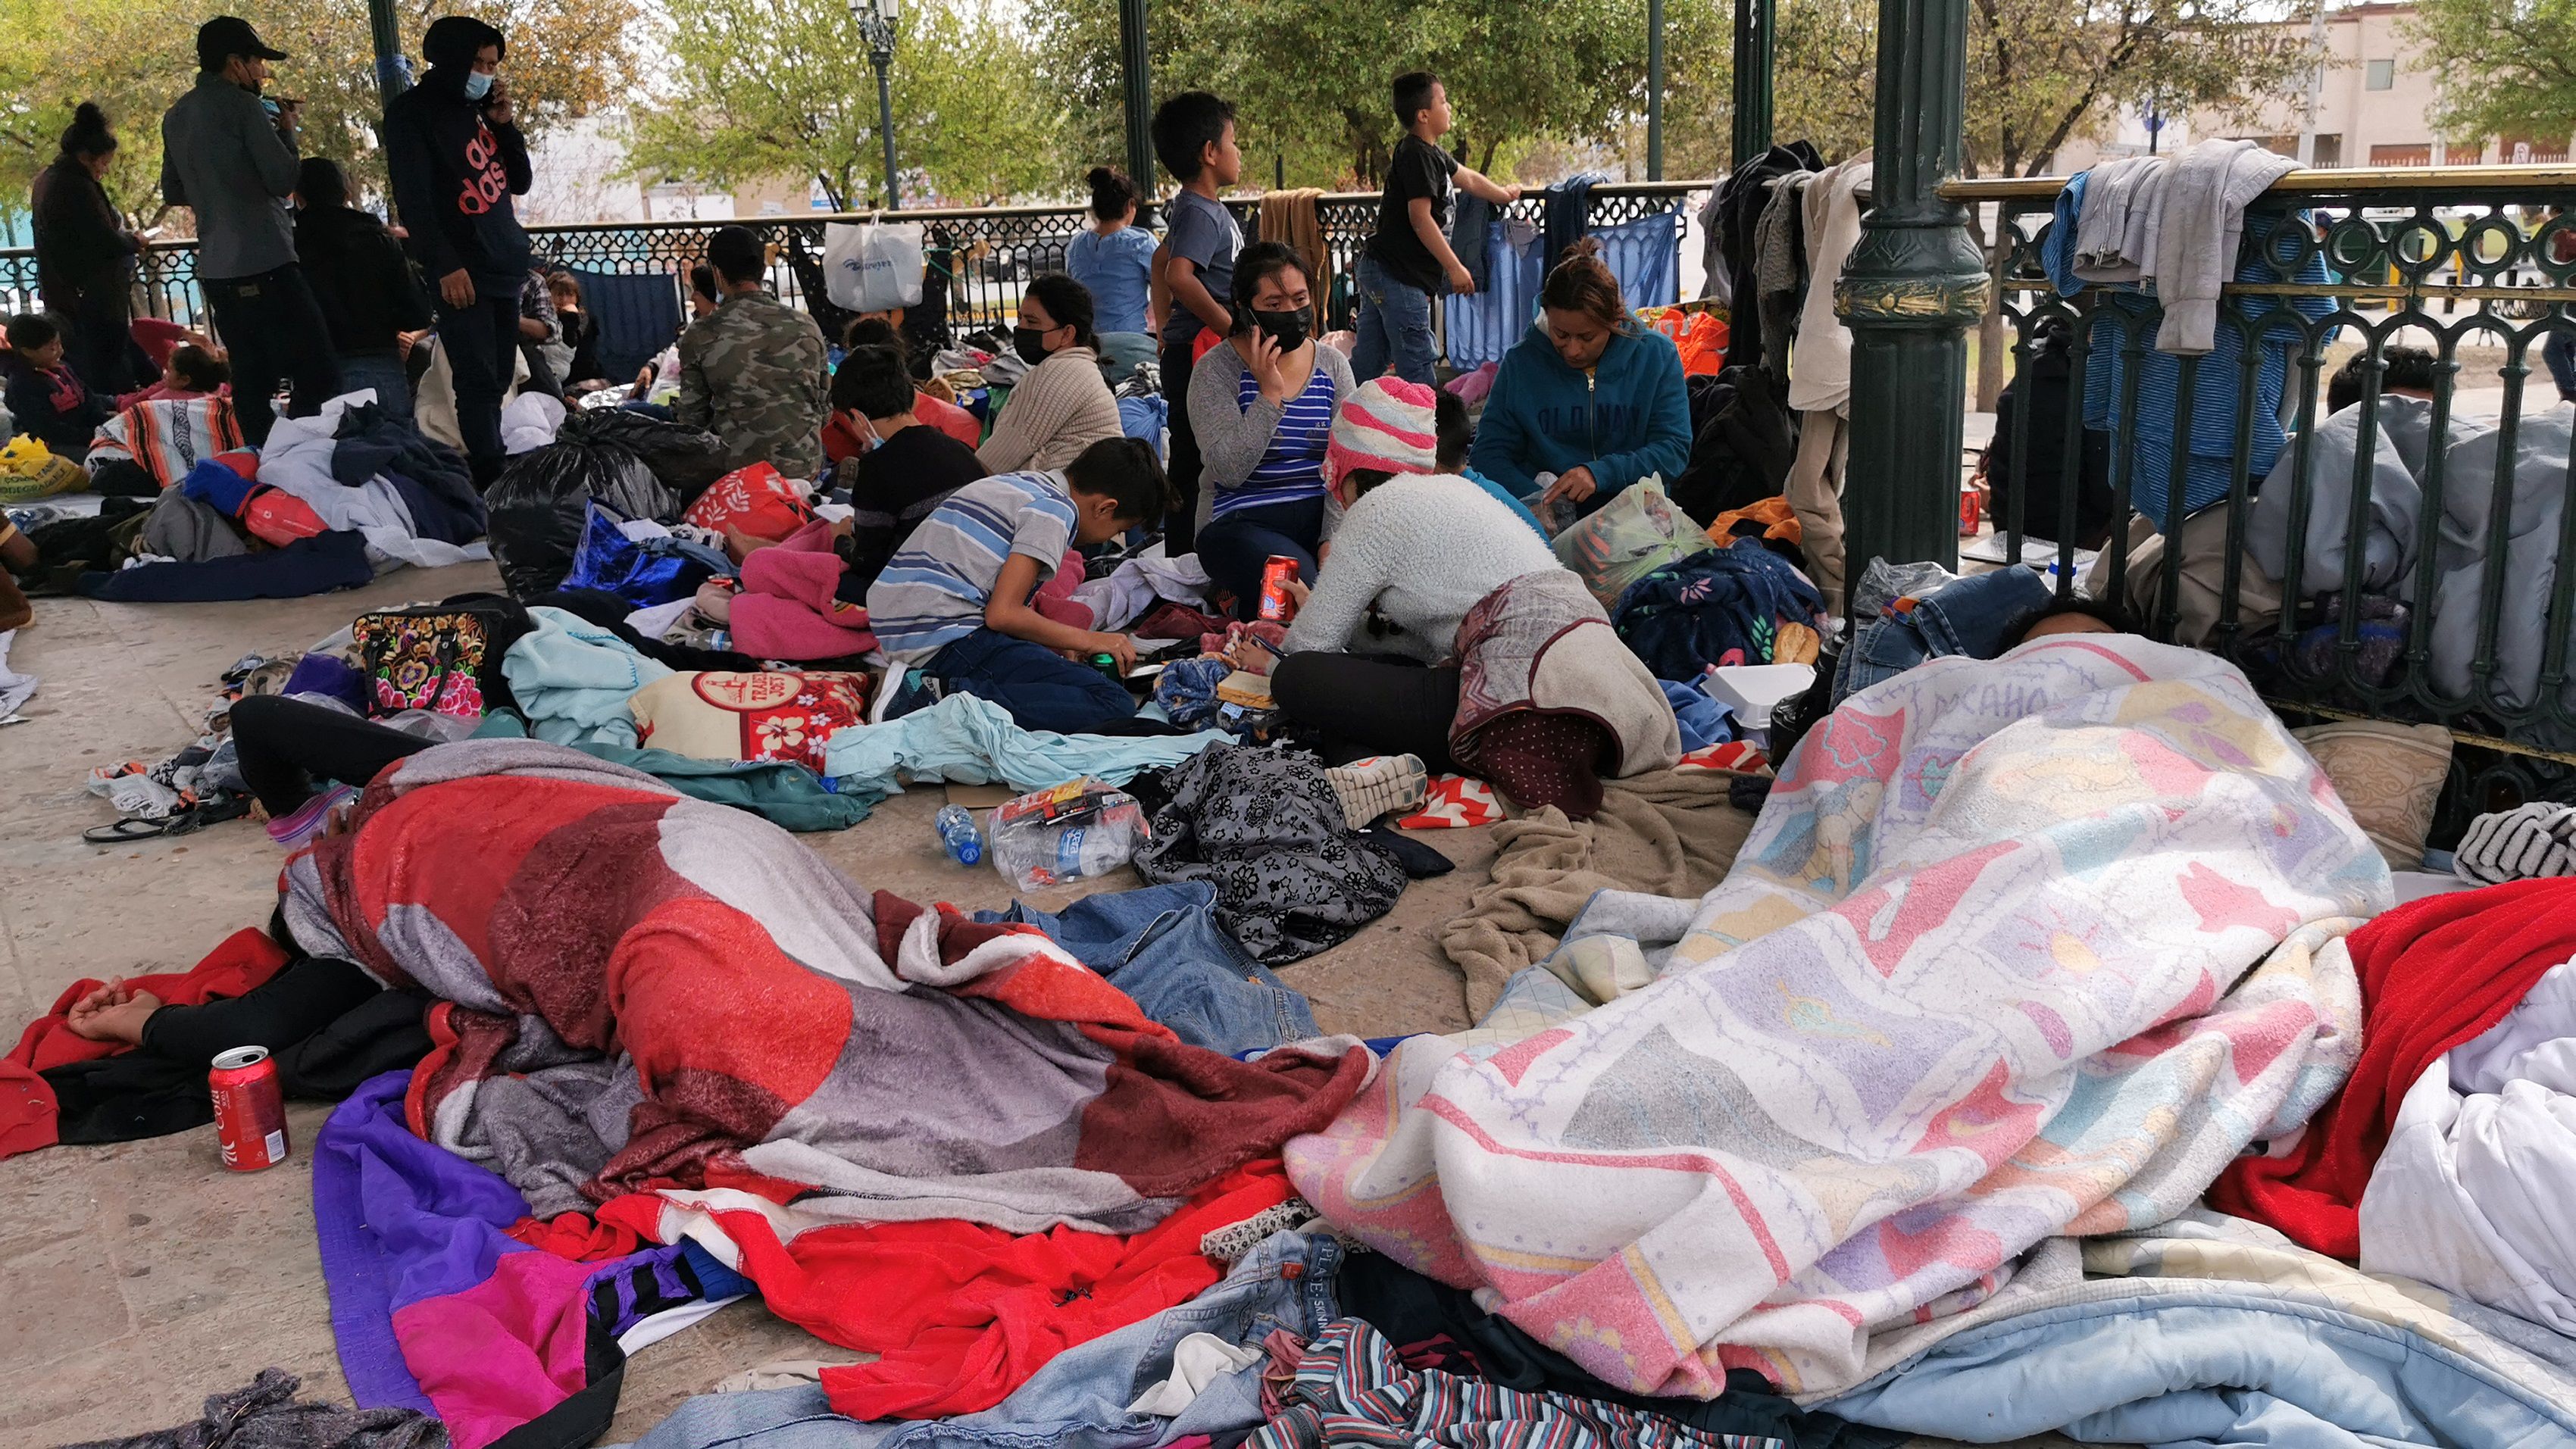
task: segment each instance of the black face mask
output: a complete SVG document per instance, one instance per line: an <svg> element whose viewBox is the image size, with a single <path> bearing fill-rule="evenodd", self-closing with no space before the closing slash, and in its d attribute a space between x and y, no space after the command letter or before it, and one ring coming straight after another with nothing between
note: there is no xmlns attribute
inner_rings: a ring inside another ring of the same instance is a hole
<svg viewBox="0 0 2576 1449"><path fill-rule="evenodd" d="M1014 327L1012 334L1014 349L1021 359L1032 366L1042 363L1049 353L1044 343L1045 333L1038 329L1023 327Z"/></svg>
<svg viewBox="0 0 2576 1449"><path fill-rule="evenodd" d="M1294 351L1308 340L1309 314L1305 309L1289 311L1271 311L1254 309L1249 312L1255 324L1284 351Z"/></svg>

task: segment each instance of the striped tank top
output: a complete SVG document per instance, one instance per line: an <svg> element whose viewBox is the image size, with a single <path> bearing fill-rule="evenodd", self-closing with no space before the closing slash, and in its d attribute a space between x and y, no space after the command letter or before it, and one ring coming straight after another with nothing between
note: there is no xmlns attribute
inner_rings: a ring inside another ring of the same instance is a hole
<svg viewBox="0 0 2576 1449"><path fill-rule="evenodd" d="M1337 400L1333 378L1319 362L1304 390L1286 404L1267 451L1242 484L1216 490L1210 516L1219 518L1237 510L1319 498L1325 493L1322 469ZM1258 380L1247 370L1239 380L1238 406L1247 412L1260 396Z"/></svg>

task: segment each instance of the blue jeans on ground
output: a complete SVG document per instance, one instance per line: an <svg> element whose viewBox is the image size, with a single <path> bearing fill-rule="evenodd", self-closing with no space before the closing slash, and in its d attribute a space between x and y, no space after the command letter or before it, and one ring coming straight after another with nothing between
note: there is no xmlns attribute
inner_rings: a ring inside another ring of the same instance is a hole
<svg viewBox="0 0 2576 1449"><path fill-rule="evenodd" d="M1087 897L1052 915L1015 901L1007 912L976 912L976 920L1030 923L1137 1002L1146 1015L1173 1030L1186 1043L1229 1055L1261 1050L1319 1034L1307 1000L1247 954L1214 916L1215 889L1204 881L1185 881Z"/></svg>
<svg viewBox="0 0 2576 1449"><path fill-rule="evenodd" d="M1137 704L1125 687L1086 663L1071 662L1050 648L984 627L944 647L920 667L954 691L976 695L1002 707L1023 730L1085 733L1100 725L1133 717Z"/></svg>
<svg viewBox="0 0 2576 1449"><path fill-rule="evenodd" d="M1242 508L1212 519L1197 540L1197 555L1213 584L1235 595L1235 618L1248 622L1256 619L1263 573L1268 557L1283 556L1297 559L1300 580L1310 584L1315 580L1325 503L1319 498Z"/></svg>
<svg viewBox="0 0 2576 1449"><path fill-rule="evenodd" d="M1431 294L1388 275L1372 258L1364 256L1357 263L1356 341L1352 359L1354 381L1362 384L1390 370L1402 379L1430 386L1435 381Z"/></svg>
<svg viewBox="0 0 2576 1449"><path fill-rule="evenodd" d="M1834 704L1931 658L1957 656L1987 659L1999 657L2010 634L2048 607L2053 597L2050 587L2033 569L2008 568L1961 578L1920 599L1910 612L1860 623L1852 642L1843 652L1832 694Z"/></svg>
<svg viewBox="0 0 2576 1449"><path fill-rule="evenodd" d="M820 1386L694 1397L636 1444L636 1449L951 1449L970 1444L995 1449L1145 1449L1196 1434L1228 1441L1261 1424L1260 1361L1211 1383L1176 1419L1129 1413L1126 1406L1169 1375L1175 1346L1192 1333L1210 1333L1232 1345L1257 1349L1275 1328L1310 1339L1339 1315L1334 1285L1345 1249L1330 1236L1276 1233L1239 1262L1226 1279L1189 1302L1061 1353L993 1409L945 1420L864 1424L832 1414Z"/></svg>
<svg viewBox="0 0 2576 1449"><path fill-rule="evenodd" d="M342 354L338 359L340 390L344 393L373 388L379 405L387 415L409 425L414 419L413 399L406 364L397 352Z"/></svg>

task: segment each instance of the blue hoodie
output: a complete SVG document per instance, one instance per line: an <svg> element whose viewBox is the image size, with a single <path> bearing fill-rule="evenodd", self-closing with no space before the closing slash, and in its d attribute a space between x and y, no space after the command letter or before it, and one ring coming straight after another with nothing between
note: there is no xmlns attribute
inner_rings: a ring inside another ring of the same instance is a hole
<svg viewBox="0 0 2576 1449"><path fill-rule="evenodd" d="M1659 474L1669 485L1688 463L1692 438L1684 373L1674 343L1657 332L1616 334L1590 376L1564 363L1541 327L1534 325L1501 362L1469 457L1474 469L1526 499L1538 491L1535 475L1589 467L1598 486L1592 507L1645 476Z"/></svg>

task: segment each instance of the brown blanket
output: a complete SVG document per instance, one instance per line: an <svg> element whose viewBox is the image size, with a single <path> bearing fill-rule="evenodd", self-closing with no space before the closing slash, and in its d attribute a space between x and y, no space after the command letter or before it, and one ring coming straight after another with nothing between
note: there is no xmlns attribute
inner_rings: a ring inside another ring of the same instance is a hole
<svg viewBox="0 0 2576 1449"><path fill-rule="evenodd" d="M1754 818L1727 803L1732 772L1694 768L1656 770L1604 784L1603 805L1590 822L1574 823L1552 806L1494 827L1498 851L1489 883L1472 893L1466 909L1443 928L1442 950L1465 974L1470 1018L1482 1018L1511 975L1554 951L1562 931L1595 892L1606 889L1696 898L1715 887L1730 868Z"/></svg>

